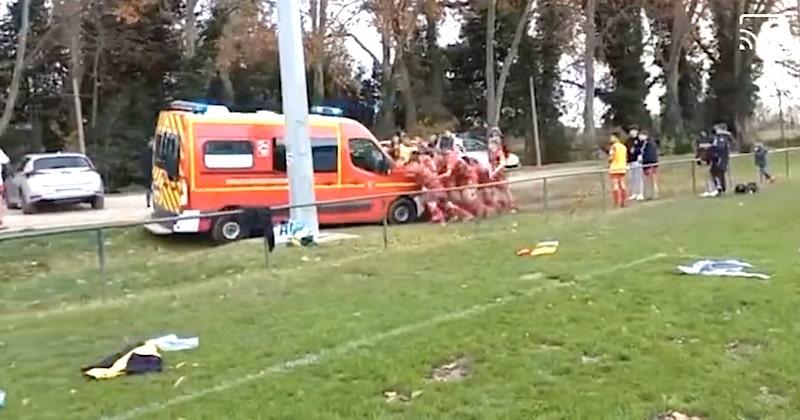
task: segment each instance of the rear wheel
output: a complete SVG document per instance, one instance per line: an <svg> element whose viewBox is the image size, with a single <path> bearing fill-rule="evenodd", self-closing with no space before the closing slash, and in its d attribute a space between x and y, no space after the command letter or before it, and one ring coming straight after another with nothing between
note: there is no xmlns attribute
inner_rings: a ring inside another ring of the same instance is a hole
<svg viewBox="0 0 800 420"><path fill-rule="evenodd" d="M246 238L247 230L243 225L239 217L235 216L224 216L219 218L218 218L213 227L211 235L213 240L218 243L223 244L237 241Z"/></svg>
<svg viewBox="0 0 800 420"><path fill-rule="evenodd" d="M400 198L392 203L388 211L388 221L392 224L402 224L413 223L417 218L417 207L413 200L406 198Z"/></svg>

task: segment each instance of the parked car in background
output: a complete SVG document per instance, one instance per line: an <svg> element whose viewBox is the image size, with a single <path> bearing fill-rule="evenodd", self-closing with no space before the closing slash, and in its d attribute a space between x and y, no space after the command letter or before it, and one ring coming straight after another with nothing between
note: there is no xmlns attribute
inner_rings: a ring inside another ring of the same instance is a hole
<svg viewBox="0 0 800 420"><path fill-rule="evenodd" d="M483 140L477 137L461 134L455 134L454 137L440 137L437 143L437 148L444 150L451 150L455 147L455 143L459 141L463 142L466 155L476 160L482 165L488 167L490 166L487 143ZM506 169L517 169L521 168L521 163L519 157L512 153L506 152Z"/></svg>
<svg viewBox="0 0 800 420"><path fill-rule="evenodd" d="M93 209L102 209L104 205L104 187L102 179L89 158L82 154L68 153L27 154L15 168L13 175L5 184L7 206L11 209L22 209L25 214L31 214L36 212L39 205L47 203L62 204L86 203L91 205Z"/></svg>

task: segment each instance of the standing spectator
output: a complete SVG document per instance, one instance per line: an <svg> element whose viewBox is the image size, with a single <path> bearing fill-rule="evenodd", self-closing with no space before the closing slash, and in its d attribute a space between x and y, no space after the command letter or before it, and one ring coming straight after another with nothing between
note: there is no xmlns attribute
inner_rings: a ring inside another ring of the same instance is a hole
<svg viewBox="0 0 800 420"><path fill-rule="evenodd" d="M153 149L154 143L152 139L147 142L147 147L143 148L140 155L140 168L142 172L142 183L145 188L146 198L146 204L147 208L151 208L152 190L152 177L153 155Z"/></svg>
<svg viewBox="0 0 800 420"><path fill-rule="evenodd" d="M643 141L642 152L642 162L644 169L645 181L646 189L649 190L648 197L650 199L658 199L658 185L657 174L658 176L659 150L660 146L658 140L651 137L645 133L641 133L639 138Z"/></svg>
<svg viewBox="0 0 800 420"><path fill-rule="evenodd" d="M626 143L627 151L627 162L630 168L630 175L629 179L631 194L628 200L632 200L640 201L644 199L643 191L644 185L644 173L642 163L642 156L643 142L641 138L641 133L638 127L634 125L629 128L628 133L628 139Z"/></svg>
<svg viewBox="0 0 800 420"><path fill-rule="evenodd" d="M610 141L611 145L609 151L609 173L611 178L614 203L616 207L620 208L624 207L627 193L625 186L625 181L627 170L627 149L620 138L620 134L614 133L610 137Z"/></svg>
<svg viewBox="0 0 800 420"><path fill-rule="evenodd" d="M711 194L714 196L724 194L727 190L727 184L726 177L730 156L730 146L732 138L731 133L727 131L727 126L723 123L714 126L714 133L710 149L711 159L711 173L716 189L716 194Z"/></svg>
<svg viewBox="0 0 800 420"><path fill-rule="evenodd" d="M7 228L3 223L3 219L5 195L4 182L3 180L6 173L6 165L10 164L10 160L1 148L0 151L0 230L3 230Z"/></svg>
<svg viewBox="0 0 800 420"><path fill-rule="evenodd" d="M766 181L773 182L774 178L768 173L767 168L767 156L769 152L763 143L757 143L755 147L754 154L755 165L758 169L759 173L759 182L762 183Z"/></svg>

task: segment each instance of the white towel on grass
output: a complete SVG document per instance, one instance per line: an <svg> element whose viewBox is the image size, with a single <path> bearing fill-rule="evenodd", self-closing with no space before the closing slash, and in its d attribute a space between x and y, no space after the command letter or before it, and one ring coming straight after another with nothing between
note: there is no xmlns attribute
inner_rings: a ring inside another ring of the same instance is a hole
<svg viewBox="0 0 800 420"><path fill-rule="evenodd" d="M678 266L678 270L684 274L695 275L718 276L743 277L764 279L765 280L771 277L765 274L749 272L748 270L754 267L749 263L737 260L699 260L688 266Z"/></svg>

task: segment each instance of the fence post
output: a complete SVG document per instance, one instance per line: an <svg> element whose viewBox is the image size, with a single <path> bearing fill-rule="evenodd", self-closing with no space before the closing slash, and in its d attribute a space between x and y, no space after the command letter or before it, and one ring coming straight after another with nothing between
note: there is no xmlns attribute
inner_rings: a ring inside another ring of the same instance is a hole
<svg viewBox="0 0 800 420"><path fill-rule="evenodd" d="M388 241L388 209L386 203L386 199L382 199L383 209L382 231L383 239L383 246L384 250L388 249L389 244Z"/></svg>
<svg viewBox="0 0 800 420"><path fill-rule="evenodd" d="M104 233L102 229L96 229L97 252L98 260L100 276L101 282L105 283L106 277L106 259L104 239Z"/></svg>
<svg viewBox="0 0 800 420"><path fill-rule="evenodd" d="M788 149L784 149L785 165L785 172L786 178L789 178L790 174L790 162L789 151Z"/></svg>
<svg viewBox="0 0 800 420"><path fill-rule="evenodd" d="M549 208L548 197L548 179L549 178L545 177L542 180L542 192L543 196L542 199L543 211L547 212Z"/></svg>
<svg viewBox="0 0 800 420"><path fill-rule="evenodd" d="M697 194L697 162L693 160L690 163L691 168L692 186L692 194L695 195Z"/></svg>
<svg viewBox="0 0 800 420"><path fill-rule="evenodd" d="M607 194L606 177L604 172L599 172L600 181L601 189L601 198L602 208L605 213L607 210Z"/></svg>

